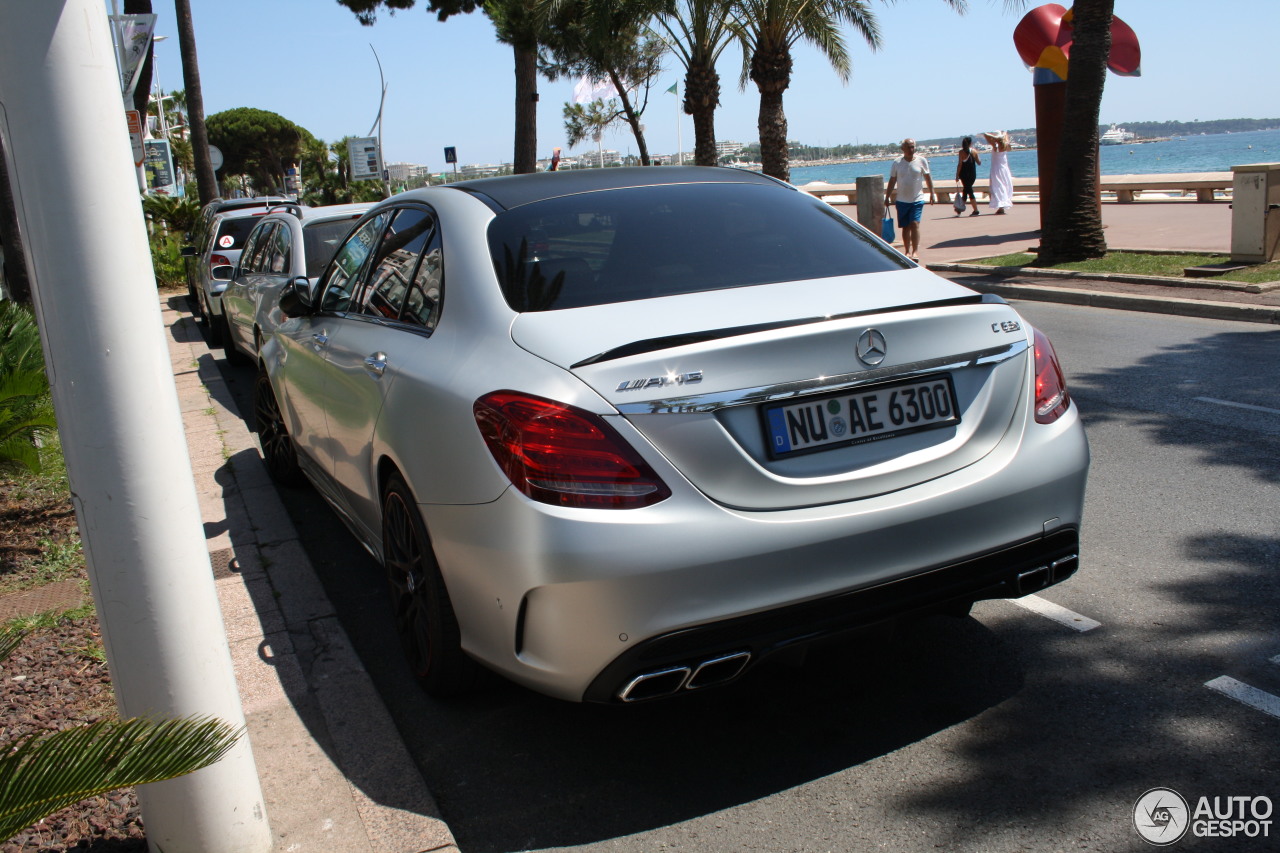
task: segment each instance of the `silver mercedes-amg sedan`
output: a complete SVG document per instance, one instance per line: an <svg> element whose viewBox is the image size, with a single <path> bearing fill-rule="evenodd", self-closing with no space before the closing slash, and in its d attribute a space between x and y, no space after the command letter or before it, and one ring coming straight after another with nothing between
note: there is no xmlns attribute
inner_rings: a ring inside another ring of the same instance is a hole
<svg viewBox="0 0 1280 853"><path fill-rule="evenodd" d="M634 702L725 684L776 652L910 614L967 611L976 599L1023 596L1075 573L1089 451L1081 422L1049 340L1000 299L976 293L918 267L831 207L785 184L741 170L671 167L546 173L470 181L396 195L363 216L313 289L294 282L281 295L282 323L263 347L254 404L264 458L278 481L312 482L387 572L396 623L410 663L427 691L445 695L470 686L480 664L534 690L573 701Z"/></svg>

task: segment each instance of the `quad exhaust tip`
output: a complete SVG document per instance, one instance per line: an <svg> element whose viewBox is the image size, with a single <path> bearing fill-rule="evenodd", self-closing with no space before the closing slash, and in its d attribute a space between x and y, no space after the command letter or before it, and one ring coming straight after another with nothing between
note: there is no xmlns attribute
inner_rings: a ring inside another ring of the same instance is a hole
<svg viewBox="0 0 1280 853"><path fill-rule="evenodd" d="M1071 554L1050 563L1018 574L1016 581L1016 595L1020 597L1044 589L1069 577L1076 572L1079 566L1079 559L1078 554Z"/></svg>
<svg viewBox="0 0 1280 853"><path fill-rule="evenodd" d="M726 683L736 678L744 670L751 659L751 652L741 651L711 658L696 664L670 667L639 675L630 680L617 695L623 703L628 703L669 696L684 690L694 690Z"/></svg>

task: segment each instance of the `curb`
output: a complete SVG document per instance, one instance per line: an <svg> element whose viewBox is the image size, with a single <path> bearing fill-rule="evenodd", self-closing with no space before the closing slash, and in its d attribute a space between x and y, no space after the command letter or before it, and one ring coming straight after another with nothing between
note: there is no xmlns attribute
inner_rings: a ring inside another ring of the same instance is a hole
<svg viewBox="0 0 1280 853"><path fill-rule="evenodd" d="M1040 269L1018 266L992 266L959 262L930 264L926 267L933 271L963 272L1010 277L1016 276L1105 281L1121 283L1142 284L1188 288L1228 290L1256 294L1280 290L1280 281L1255 284L1236 282L1227 282L1211 279L1196 279L1117 273L1095 273L1070 270Z"/></svg>
<svg viewBox="0 0 1280 853"><path fill-rule="evenodd" d="M965 286L977 291L990 293L1007 298L1173 315L1280 325L1280 308L1203 300L1154 297L1046 286L978 282L966 281Z"/></svg>
<svg viewBox="0 0 1280 853"><path fill-rule="evenodd" d="M299 853L358 850L370 853L457 852L454 839L372 681L342 628L267 474L256 439L237 410L219 367L187 310L170 307L164 295L161 306L218 595L267 814L277 850Z"/></svg>

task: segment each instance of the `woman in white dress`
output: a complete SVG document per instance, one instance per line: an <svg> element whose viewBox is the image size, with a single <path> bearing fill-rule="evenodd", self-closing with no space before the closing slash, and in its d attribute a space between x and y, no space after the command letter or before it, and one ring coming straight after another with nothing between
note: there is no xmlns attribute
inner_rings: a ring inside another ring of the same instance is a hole
<svg viewBox="0 0 1280 853"><path fill-rule="evenodd" d="M989 206L998 214L1005 214L1006 210L1012 207L1013 181L1007 158L1010 148L1008 135L1003 130L982 134L993 149L991 153Z"/></svg>

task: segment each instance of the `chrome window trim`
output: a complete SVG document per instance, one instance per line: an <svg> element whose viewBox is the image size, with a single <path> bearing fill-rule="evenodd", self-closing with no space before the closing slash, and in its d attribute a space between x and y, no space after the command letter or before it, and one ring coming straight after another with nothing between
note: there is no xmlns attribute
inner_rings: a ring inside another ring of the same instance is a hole
<svg viewBox="0 0 1280 853"><path fill-rule="evenodd" d="M622 415L708 413L735 406L754 405L813 394L837 392L893 379L906 379L930 373L999 364L1019 356L1029 349L1030 343L1024 339L1003 346L952 356L837 375L743 389L667 398L643 402L617 404L616 408Z"/></svg>

